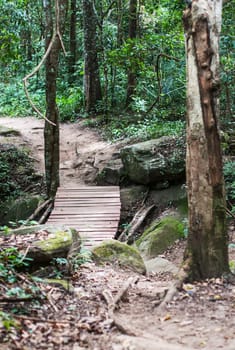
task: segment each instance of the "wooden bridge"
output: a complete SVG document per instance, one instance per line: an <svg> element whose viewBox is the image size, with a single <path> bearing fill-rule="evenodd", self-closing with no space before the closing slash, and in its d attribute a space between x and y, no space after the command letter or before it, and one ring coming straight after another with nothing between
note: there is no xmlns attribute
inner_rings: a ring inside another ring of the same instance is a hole
<svg viewBox="0 0 235 350"><path fill-rule="evenodd" d="M82 186L74 188L62 187L58 188L55 200L54 208L47 222L47 223L55 225L65 225L77 229L81 236L84 240L85 246L91 246L100 243L104 240L114 238L115 234L117 230L120 217L120 210L121 206L120 201L120 191L118 186Z"/></svg>

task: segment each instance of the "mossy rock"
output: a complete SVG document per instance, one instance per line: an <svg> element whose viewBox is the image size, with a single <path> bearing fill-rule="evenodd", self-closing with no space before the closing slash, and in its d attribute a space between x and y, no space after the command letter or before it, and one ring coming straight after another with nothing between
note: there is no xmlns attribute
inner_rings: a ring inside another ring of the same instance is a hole
<svg viewBox="0 0 235 350"><path fill-rule="evenodd" d="M138 273L145 274L146 272L146 268L143 260L137 249L124 243L114 240L104 241L101 245L95 246L92 250L93 259L97 262L101 263L104 262L118 263L121 267L127 267Z"/></svg>
<svg viewBox="0 0 235 350"><path fill-rule="evenodd" d="M159 220L157 220L152 223L149 228L146 229L141 237L136 241L136 245L143 257L150 259L153 258L162 253L171 245L178 239L182 238L184 235L184 226L182 222L173 217L169 216Z"/></svg>
<svg viewBox="0 0 235 350"><path fill-rule="evenodd" d="M45 226L45 230L48 231L48 237L43 240L38 240L33 243L30 248L27 256L33 258L34 263L46 263L54 258L61 257L66 257L73 242L73 230L75 229L63 227L60 228L56 227L51 227Z"/></svg>
<svg viewBox="0 0 235 350"><path fill-rule="evenodd" d="M30 195L30 194L21 197L17 199L11 199L7 201L0 205L0 224L2 225L6 225L11 221L16 222L20 220L25 220L33 213L40 203L41 201L45 201L44 200L41 196Z"/></svg>
<svg viewBox="0 0 235 350"><path fill-rule="evenodd" d="M73 243L82 242L78 232L74 228L70 228L65 226L54 226L45 224L45 225L26 226L15 229L12 229L7 232L7 236L12 235L16 236L16 240L15 244L17 247L17 236L28 235L32 235L35 237L29 237L30 244L27 240L25 240L25 245L22 246L22 238L19 240L20 244L20 249L24 254L27 249L27 257L32 258L32 265L38 265L42 264L44 265L51 261L54 258L67 258L68 253L73 246ZM40 236L40 230L44 234L43 239ZM80 246L76 245L78 254ZM4 235L6 234L0 231L0 235ZM38 239L37 233L40 237Z"/></svg>

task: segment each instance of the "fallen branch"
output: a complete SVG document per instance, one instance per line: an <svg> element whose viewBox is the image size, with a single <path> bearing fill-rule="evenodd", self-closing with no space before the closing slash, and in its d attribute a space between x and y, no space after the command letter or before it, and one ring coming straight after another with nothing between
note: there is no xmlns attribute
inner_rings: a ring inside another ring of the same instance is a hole
<svg viewBox="0 0 235 350"><path fill-rule="evenodd" d="M40 212L49 204L50 204L52 200L51 198L47 200L38 206L36 209L27 220L26 222L28 222L35 219Z"/></svg>
<svg viewBox="0 0 235 350"><path fill-rule="evenodd" d="M48 207L45 211L44 213L38 222L40 224L44 223L49 215L51 210L52 210L54 204L55 203L51 202Z"/></svg>
<svg viewBox="0 0 235 350"><path fill-rule="evenodd" d="M155 206L156 205L152 205L148 207L143 206L139 209L130 223L127 228L124 229L124 230L119 237L119 241L130 241L135 234L138 229L143 222L151 211Z"/></svg>

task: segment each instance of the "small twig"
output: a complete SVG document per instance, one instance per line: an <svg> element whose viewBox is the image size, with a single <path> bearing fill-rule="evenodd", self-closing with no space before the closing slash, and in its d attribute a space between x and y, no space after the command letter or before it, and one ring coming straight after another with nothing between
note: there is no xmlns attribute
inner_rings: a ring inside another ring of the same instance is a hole
<svg viewBox="0 0 235 350"><path fill-rule="evenodd" d="M235 219L235 215L226 207L225 209L227 214L231 216L231 217Z"/></svg>
<svg viewBox="0 0 235 350"><path fill-rule="evenodd" d="M24 254L20 261L20 263L22 263L26 256L28 252L31 245L28 245Z"/></svg>
<svg viewBox="0 0 235 350"><path fill-rule="evenodd" d="M42 319L35 317L26 316L20 315L13 315L14 318L18 318L19 319L32 321L37 322L49 323L54 324L56 323L61 324L74 324L74 321L60 320L50 320Z"/></svg>
<svg viewBox="0 0 235 350"><path fill-rule="evenodd" d="M58 312L58 308L56 306L53 302L51 297L51 293L55 290L54 289L53 287L50 292L46 295L46 297L50 305L51 305L55 312Z"/></svg>

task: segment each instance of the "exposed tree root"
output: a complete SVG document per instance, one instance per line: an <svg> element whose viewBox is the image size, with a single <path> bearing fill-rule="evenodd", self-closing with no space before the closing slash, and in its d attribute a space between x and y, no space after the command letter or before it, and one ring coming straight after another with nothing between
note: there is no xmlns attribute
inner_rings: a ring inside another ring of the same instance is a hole
<svg viewBox="0 0 235 350"><path fill-rule="evenodd" d="M176 279L172 284L165 295L163 299L160 303L158 307L158 309L160 312L164 312L167 308L168 303L170 303L173 299L174 297L182 287L183 284L188 277L189 271L189 265L190 259L186 260L185 260L183 265L179 271Z"/></svg>
<svg viewBox="0 0 235 350"><path fill-rule="evenodd" d="M115 297L114 299L110 291L105 290L102 294L108 306L108 314L113 323L121 333L132 336L136 336L137 335L135 331L133 330L114 314L119 302L125 296L128 289L133 283L137 283L138 279L138 277L134 277L129 278L121 289Z"/></svg>

